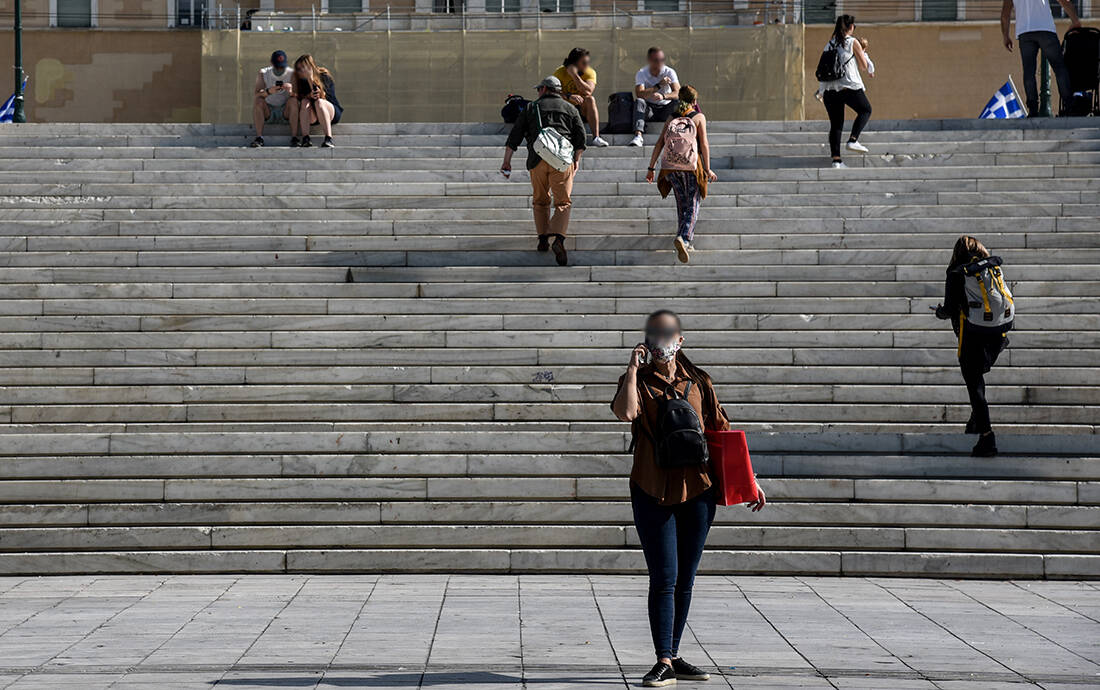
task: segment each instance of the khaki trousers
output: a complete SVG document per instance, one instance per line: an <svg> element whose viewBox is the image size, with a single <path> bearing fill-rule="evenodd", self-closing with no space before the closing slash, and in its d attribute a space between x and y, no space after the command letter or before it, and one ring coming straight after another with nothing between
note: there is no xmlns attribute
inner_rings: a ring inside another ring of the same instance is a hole
<svg viewBox="0 0 1100 690"><path fill-rule="evenodd" d="M552 234L566 236L571 206L571 195L575 168L565 172L560 172L549 165L546 161L540 160L537 166L529 171L533 192L532 205L536 230L539 235ZM552 218L550 208L553 201L554 212Z"/></svg>

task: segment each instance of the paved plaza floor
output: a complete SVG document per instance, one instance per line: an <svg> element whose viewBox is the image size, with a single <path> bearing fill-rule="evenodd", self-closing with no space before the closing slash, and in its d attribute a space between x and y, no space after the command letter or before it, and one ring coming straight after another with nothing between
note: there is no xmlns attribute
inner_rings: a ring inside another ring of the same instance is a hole
<svg viewBox="0 0 1100 690"><path fill-rule="evenodd" d="M653 660L645 611L645 578L621 576L470 576L466 575L218 576L0 577L0 689L184 689L361 688L594 689L636 687ZM1100 582L996 581L778 577L700 577L682 655L713 673L709 683L681 681L680 688L843 688L919 690L1073 689L1100 687Z"/></svg>

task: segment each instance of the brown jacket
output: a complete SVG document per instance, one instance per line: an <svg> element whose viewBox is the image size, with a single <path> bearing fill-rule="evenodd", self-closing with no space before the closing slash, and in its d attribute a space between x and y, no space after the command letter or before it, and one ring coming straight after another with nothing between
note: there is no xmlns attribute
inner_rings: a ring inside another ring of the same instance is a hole
<svg viewBox="0 0 1100 690"><path fill-rule="evenodd" d="M656 371L651 363L638 370L639 393L644 421L641 416L634 422L635 441L634 458L630 479L646 493L654 497L661 505L673 505L682 503L702 493L712 486L712 482L705 466L663 469L657 465L654 445L644 430L656 428L658 401L644 383L656 391L662 392L672 384L678 392L683 393L689 380L682 367L677 367L674 381L670 381ZM712 385L695 380L686 398L701 419L705 430L728 430L730 425L717 399ZM619 380L620 388L625 377L625 373Z"/></svg>

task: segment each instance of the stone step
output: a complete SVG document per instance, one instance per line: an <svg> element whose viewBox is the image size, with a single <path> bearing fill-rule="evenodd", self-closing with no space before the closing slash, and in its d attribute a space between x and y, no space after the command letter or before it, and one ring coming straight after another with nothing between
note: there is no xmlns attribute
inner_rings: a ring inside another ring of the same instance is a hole
<svg viewBox="0 0 1100 690"><path fill-rule="evenodd" d="M11 456L0 466L0 479L105 479L265 477L588 477L623 477L632 462L628 455L530 453L464 454L459 453L346 455L315 453L291 454L269 453L246 455L171 455ZM784 450L757 451L756 432L750 429L754 469L760 477L810 478L823 476L859 478L906 477L926 478L1059 480L1100 481L1100 456L1063 457L1036 455L1005 455L962 463L950 455L857 453L833 454L792 453ZM439 517L442 521L485 522L494 519L464 514L460 517ZM782 434L766 438L773 447L783 445ZM395 517L386 520L420 522L425 518ZM411 510L434 511L430 506Z"/></svg>
<svg viewBox="0 0 1100 690"><path fill-rule="evenodd" d="M346 234L327 235L320 232L296 235L239 235L167 236L150 234L69 236L57 234L0 237L0 249L6 252L40 252L261 251L365 252L372 251L532 251L532 237L514 224L502 224L497 229L508 235L485 234L485 227L471 224L466 229L472 234L454 234L454 228L448 228L448 235L361 235L350 224ZM723 223L697 227L695 246L699 251L766 249L873 250L882 248L882 235L864 233L851 235L829 234L740 234L745 230ZM628 247L632 250L669 251L674 230L670 224L653 223L655 234L646 222L633 234L616 222L583 227L565 239L566 249L581 251L605 251ZM983 238L1001 254L1009 249L1075 249L1100 246L1100 232L983 234ZM942 249L958 238L951 233L904 234L890 241L894 249Z"/></svg>
<svg viewBox="0 0 1100 690"><path fill-rule="evenodd" d="M484 573L537 573L542 572L645 573L644 560L640 550L481 549L305 550L168 551L64 552L0 554L0 571L17 575L77 573L91 574L188 572L198 573L367 572ZM789 575L794 574L885 576L927 576L933 573L948 577L998 577L1019 579L1096 577L1098 563L1096 556L1069 554L999 554L924 552L769 551L713 549L705 552L699 572L705 574Z"/></svg>
<svg viewBox="0 0 1100 690"><path fill-rule="evenodd" d="M627 547L641 548L634 527L607 525L590 526L572 525L312 525L182 527L170 526L0 528L0 552L133 550L319 548L540 548L569 547L579 549ZM900 551L1093 554L1100 550L1096 532L1045 529L929 528L719 525L712 528L707 539L712 549L774 549Z"/></svg>
<svg viewBox="0 0 1100 690"><path fill-rule="evenodd" d="M460 431L437 424L374 424L368 433L361 424L321 425L322 429L301 432L261 430L253 431L187 431L202 425L179 425L161 431L126 432L116 425L105 425L102 431L95 431L96 425L43 426L38 434L33 425L0 426L3 442L0 446L0 456L109 454L116 455L138 454L315 453L504 453L529 452L534 446L547 453L624 453L629 444L629 432L619 422L606 427L614 430L585 430L578 425L535 424L536 431L518 430L505 422L471 424L459 422ZM809 425L805 431L782 432L754 431L752 446L754 451L914 453L957 453L970 450L971 440L954 431L958 421L948 430L941 424L925 424L919 433L881 433L882 425L871 423L878 431L871 433L865 424L853 424L853 432L843 432L844 424L834 422L829 426ZM1095 456L1095 426L1082 425L1079 433L1036 435L1002 433L997 444L1009 455L1029 454Z"/></svg>
<svg viewBox="0 0 1100 690"><path fill-rule="evenodd" d="M871 119L866 131L930 131L951 130L967 133L976 137L995 131L1010 137L1027 138L1041 132L1061 132L1068 137L1073 135L1063 130L1091 129L1094 123L1086 117L1063 117L1022 120L982 120L966 118L954 119ZM248 135L253 131L247 123L26 123L13 125L11 132L18 134L41 132L52 134L68 134L79 133L109 135L113 133L197 135L222 134ZM343 123L340 128L358 132L426 134L473 133L508 133L511 125L495 122L389 122L385 123ZM715 121L707 124L716 131L771 132L827 131L828 123L825 119L782 121ZM659 132L661 123L647 123L647 133ZM277 124L272 131L279 131Z"/></svg>
<svg viewBox="0 0 1100 690"><path fill-rule="evenodd" d="M632 509L628 501L599 502L595 501L465 501L383 502L372 501L260 502L209 502L30 504L0 504L0 524L7 528L26 526L87 526L96 527L155 526L207 526L253 524L285 525L398 524L429 525L523 524L528 525L632 525ZM1005 529L1100 529L1100 506L997 504L804 502L772 499L766 512L755 515L742 510L718 510L715 525L776 525L876 527L907 527L924 526L940 528L971 527Z"/></svg>
<svg viewBox="0 0 1100 690"><path fill-rule="evenodd" d="M410 298L419 295L429 298L504 298L526 290L537 291L544 298L632 298L665 296L667 289L657 284L606 282L520 282L512 283L479 282L451 283L418 282L348 283L209 282L205 283L137 282L91 283L0 283L0 299L147 299L151 298L202 299L302 299ZM678 283L678 295L695 298L722 298L730 295L791 297L831 295L841 297L866 296L869 292L886 297L940 297L941 287L934 281L781 281L760 279L731 281L682 281ZM1100 292L1100 280L1082 280L1071 283L1047 280L1013 280L1012 289L1016 298L1089 296Z"/></svg>
<svg viewBox="0 0 1100 690"><path fill-rule="evenodd" d="M527 500L536 495L541 500L629 500L629 487L624 478L558 477L403 477L381 478L311 476L307 477L266 477L131 479L0 480L0 503L18 503L146 501L160 502L253 501L413 501L412 505L422 506L425 499L436 501ZM948 479L812 479L772 477L764 485L770 499L785 501L830 501L942 503L1072 505L1097 506L1100 502L1100 482Z"/></svg>
<svg viewBox="0 0 1100 690"><path fill-rule="evenodd" d="M953 177L865 179L859 189L871 192L1013 192L1095 191L1100 185L1094 177L1053 177L1048 169L1043 175L1024 176L1020 176L986 179L975 169L973 176ZM162 185L163 189L196 184L194 170L141 170L141 161L134 161L134 170L71 169L63 166L43 167L38 169L0 171L0 181L48 190L55 185L65 188L77 185L109 188L124 185ZM287 170L279 173L282 185L302 185L362 185L394 183L423 185L432 184L490 184L496 190L504 184L497 171L482 169L446 169L436 170L331 170L317 169ZM717 169L719 181L711 187L712 193L731 190L743 194L850 193L852 179L773 179L769 180L751 179L734 169ZM576 187L577 195L589 194L595 185L621 184L640 185L634 189L653 191L654 187L643 187L646 172L643 166L636 169L586 168L583 172L583 184ZM201 170L202 184L212 186L240 183L259 186L272 184L270 172L266 170L213 170ZM521 172L505 189L509 189L525 181ZM34 182L27 183L32 173Z"/></svg>

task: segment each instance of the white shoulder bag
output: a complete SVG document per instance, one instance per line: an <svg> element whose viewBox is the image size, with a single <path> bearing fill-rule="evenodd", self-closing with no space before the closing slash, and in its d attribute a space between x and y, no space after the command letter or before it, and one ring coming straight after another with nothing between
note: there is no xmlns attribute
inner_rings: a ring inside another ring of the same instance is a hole
<svg viewBox="0 0 1100 690"><path fill-rule="evenodd" d="M534 149L537 154L552 167L561 172L569 171L574 166L574 149L571 141L555 129L549 127L543 128L540 112L536 102L534 106L538 122L539 132L534 144Z"/></svg>

